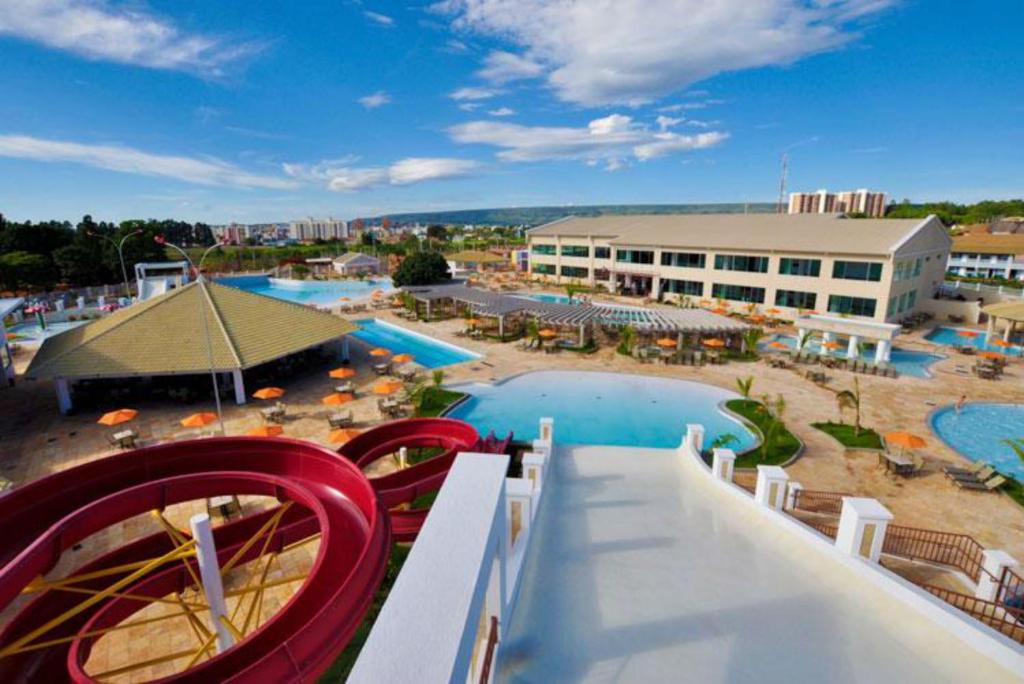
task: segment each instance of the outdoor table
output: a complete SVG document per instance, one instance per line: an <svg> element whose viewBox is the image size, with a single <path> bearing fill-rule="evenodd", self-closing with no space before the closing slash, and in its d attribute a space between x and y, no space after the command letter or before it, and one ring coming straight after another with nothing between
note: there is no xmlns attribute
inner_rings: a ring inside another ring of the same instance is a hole
<svg viewBox="0 0 1024 684"><path fill-rule="evenodd" d="M211 497L208 501L208 508L216 510L226 519L234 512L241 513L241 504L236 495L222 495L221 496Z"/></svg>
<svg viewBox="0 0 1024 684"><path fill-rule="evenodd" d="M133 429L126 429L113 434L114 441L115 439L121 448L134 448L136 439L138 435Z"/></svg>
<svg viewBox="0 0 1024 684"><path fill-rule="evenodd" d="M347 382L340 385L335 386L335 391L339 393L354 393L355 388L352 382Z"/></svg>
<svg viewBox="0 0 1024 684"><path fill-rule="evenodd" d="M885 452L879 452L879 462L884 464L887 471L891 471L900 472L901 469L912 468L914 464L913 460L904 454L896 454Z"/></svg>

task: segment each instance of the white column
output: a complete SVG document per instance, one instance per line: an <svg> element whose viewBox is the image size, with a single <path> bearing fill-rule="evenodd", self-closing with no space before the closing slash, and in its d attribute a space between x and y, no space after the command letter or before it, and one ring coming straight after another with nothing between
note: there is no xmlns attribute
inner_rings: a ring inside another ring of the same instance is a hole
<svg viewBox="0 0 1024 684"><path fill-rule="evenodd" d="M407 447L402 446L404 447L400 447L398 454L399 466L400 469L404 469L408 467L408 451Z"/></svg>
<svg viewBox="0 0 1024 684"><path fill-rule="evenodd" d="M804 328L797 328L796 349L798 351L802 351L803 346L805 337L808 331Z"/></svg>
<svg viewBox="0 0 1024 684"><path fill-rule="evenodd" d="M890 342L887 340L877 340L874 363L888 363L890 359Z"/></svg>
<svg viewBox="0 0 1024 684"><path fill-rule="evenodd" d="M506 478L506 520L508 525L507 538L507 543L509 551L517 547L518 541L528 539L530 524L534 516L532 511L534 499L530 481L520 478ZM512 575L508 578L510 586L514 586L516 576ZM518 573L518 568L513 569Z"/></svg>
<svg viewBox="0 0 1024 684"><path fill-rule="evenodd" d="M760 505L777 510L782 510L785 502L787 484L789 477L783 468L778 466L758 465L754 498Z"/></svg>
<svg viewBox="0 0 1024 684"><path fill-rule="evenodd" d="M549 417L542 417L539 421L539 431L540 439L549 444L553 444L553 418Z"/></svg>
<svg viewBox="0 0 1024 684"><path fill-rule="evenodd" d="M345 362L350 361L350 352L349 341L348 336L343 336L342 341L341 360Z"/></svg>
<svg viewBox="0 0 1024 684"><path fill-rule="evenodd" d="M873 563L877 563L882 550L887 526L894 516L877 499L852 497L844 497L835 545L838 549L852 556L863 558Z"/></svg>
<svg viewBox="0 0 1024 684"><path fill-rule="evenodd" d="M727 482L733 482L734 465L736 456L734 450L723 448L715 448L713 451L712 473L715 478Z"/></svg>
<svg viewBox="0 0 1024 684"><path fill-rule="evenodd" d="M85 296L78 296L76 299L76 305L79 310L84 310L85 306Z"/></svg>
<svg viewBox="0 0 1024 684"><path fill-rule="evenodd" d="M542 454L534 452L528 452L523 455L522 459L523 479L530 483L535 500L538 499L544 483L546 467L548 462L547 458Z"/></svg>
<svg viewBox="0 0 1024 684"><path fill-rule="evenodd" d="M834 333L830 332L826 332L822 335L823 339L821 349L821 355L829 355L833 352L827 345L834 341Z"/></svg>
<svg viewBox="0 0 1024 684"><path fill-rule="evenodd" d="M705 430L703 424L687 424L686 428L686 433L684 437L684 445L688 442L698 455L702 453Z"/></svg>
<svg viewBox="0 0 1024 684"><path fill-rule="evenodd" d="M66 414L72 409L72 403L70 393L70 384L68 378L55 378L55 386L58 402L59 410L61 414Z"/></svg>
<svg viewBox="0 0 1024 684"><path fill-rule="evenodd" d="M982 552L982 570L975 594L976 597L988 601L996 601L999 586L999 582L1003 575L1003 571L1007 568L1014 570L1020 565L1017 560L1004 551L1000 550L987 549Z"/></svg>
<svg viewBox="0 0 1024 684"><path fill-rule="evenodd" d="M856 335L850 335L847 350L847 359L855 359L859 357L859 351L860 337Z"/></svg>
<svg viewBox="0 0 1024 684"><path fill-rule="evenodd" d="M236 404L241 405L246 404L246 396L244 384L243 374L240 369L235 369L232 373L235 395Z"/></svg>
<svg viewBox="0 0 1024 684"><path fill-rule="evenodd" d="M234 637L223 621L228 618L221 575L209 517L207 513L198 513L190 519L192 534L196 544L197 564L199 568L204 592L210 611L210 617L217 635L217 653L223 652L234 644Z"/></svg>
<svg viewBox="0 0 1024 684"><path fill-rule="evenodd" d="M97 299L99 309L100 307L101 309L104 305L105 307L106 299L104 295L100 295Z"/></svg>
<svg viewBox="0 0 1024 684"><path fill-rule="evenodd" d="M785 508L788 510L792 510L796 508L797 499L799 494L804 488L799 482L791 481L788 484Z"/></svg>

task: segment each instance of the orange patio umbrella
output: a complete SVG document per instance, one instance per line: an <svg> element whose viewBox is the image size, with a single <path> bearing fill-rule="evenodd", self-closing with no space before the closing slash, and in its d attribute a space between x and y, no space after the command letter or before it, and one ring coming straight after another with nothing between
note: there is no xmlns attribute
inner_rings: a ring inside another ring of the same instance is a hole
<svg viewBox="0 0 1024 684"><path fill-rule="evenodd" d="M279 425L265 425L250 429L246 433L245 435L257 437L273 437L283 434L283 427Z"/></svg>
<svg viewBox="0 0 1024 684"><path fill-rule="evenodd" d="M900 446L904 449L909 448L914 449L924 447L927 443L925 439L915 434L901 431L890 432L885 434L886 443Z"/></svg>
<svg viewBox="0 0 1024 684"><path fill-rule="evenodd" d="M749 319L754 322L762 322L766 320L766 318L764 315L757 314L750 316Z"/></svg>
<svg viewBox="0 0 1024 684"><path fill-rule="evenodd" d="M340 393L336 392L323 397L322 396L321 403L327 405L342 405L351 401L354 399L353 395L349 393Z"/></svg>
<svg viewBox="0 0 1024 684"><path fill-rule="evenodd" d="M719 315L726 315L729 313L727 309L722 307L717 307L711 310L712 313Z"/></svg>
<svg viewBox="0 0 1024 684"><path fill-rule="evenodd" d="M769 347L775 349L780 349L782 350L789 349L789 346L782 342L777 340L768 344Z"/></svg>
<svg viewBox="0 0 1024 684"><path fill-rule="evenodd" d="M403 387L402 383L397 380L386 380L377 383L373 388L373 393L380 395L386 395L395 393Z"/></svg>
<svg viewBox="0 0 1024 684"><path fill-rule="evenodd" d="M956 335L967 338L976 338L979 333L975 331L969 330L959 330Z"/></svg>
<svg viewBox="0 0 1024 684"><path fill-rule="evenodd" d="M371 296L375 298L379 298L384 296L385 294L383 290L378 289L373 291Z"/></svg>
<svg viewBox="0 0 1024 684"><path fill-rule="evenodd" d="M286 393L285 390L279 387L265 387L259 389L251 395L255 398L264 400L268 399L273 399L282 397Z"/></svg>
<svg viewBox="0 0 1024 684"><path fill-rule="evenodd" d="M771 315L776 315L781 313L781 310L773 307L766 310L766 314Z"/></svg>
<svg viewBox="0 0 1024 684"><path fill-rule="evenodd" d="M465 321L466 325L470 326L474 326L479 325L482 321L477 318L473 317L471 318L467 318Z"/></svg>
<svg viewBox="0 0 1024 684"><path fill-rule="evenodd" d="M701 306L710 306L715 303L711 300L705 299L703 299L699 302Z"/></svg>
<svg viewBox="0 0 1024 684"><path fill-rule="evenodd" d="M344 302L351 301L351 298L347 296L342 296L338 298L338 301L342 301Z"/></svg>
<svg viewBox="0 0 1024 684"><path fill-rule="evenodd" d="M13 332L10 332L6 333L6 339L9 340L15 340L19 338L18 334Z"/></svg>
<svg viewBox="0 0 1024 684"><path fill-rule="evenodd" d="M357 429L343 428L332 430L328 436L328 441L334 444L345 444L363 432Z"/></svg>
<svg viewBox="0 0 1024 684"><path fill-rule="evenodd" d="M331 370L328 374L330 378L339 379L343 379L353 377L357 374L354 369L346 367L342 367Z"/></svg>
<svg viewBox="0 0 1024 684"><path fill-rule="evenodd" d="M392 360L397 363L401 364L408 363L414 360L415 357L411 354L405 353L394 356Z"/></svg>
<svg viewBox="0 0 1024 684"><path fill-rule="evenodd" d="M190 415L180 421L180 423L183 427L194 428L204 427L217 421L218 417L216 413L208 412L198 412Z"/></svg>
<svg viewBox="0 0 1024 684"><path fill-rule="evenodd" d="M390 355L392 352L388 348L379 347L370 350L369 355L376 357L381 357Z"/></svg>
<svg viewBox="0 0 1024 684"><path fill-rule="evenodd" d="M820 311L814 310L808 310L803 312L804 315L818 315Z"/></svg>
<svg viewBox="0 0 1024 684"><path fill-rule="evenodd" d="M665 338L660 338L655 341L655 344L661 347L669 348L676 346L677 342L673 338L663 337Z"/></svg>
<svg viewBox="0 0 1024 684"><path fill-rule="evenodd" d="M822 347L832 350L837 350L843 348L844 345L842 343L835 341L829 341L822 344Z"/></svg>
<svg viewBox="0 0 1024 684"><path fill-rule="evenodd" d="M1012 344L1002 339L997 339L990 342L990 344L999 347L1006 348L1012 346Z"/></svg>
<svg viewBox="0 0 1024 684"><path fill-rule="evenodd" d="M137 410L126 408L116 410L106 413L96 422L100 424L108 426L115 426L133 420L138 414Z"/></svg>
<svg viewBox="0 0 1024 684"><path fill-rule="evenodd" d="M709 338L702 341L702 345L709 347L713 347L717 348L724 347L726 344L724 340L717 338Z"/></svg>
<svg viewBox="0 0 1024 684"><path fill-rule="evenodd" d="M557 333L554 329L546 328L539 331L538 334L540 337L547 338L552 338L557 336Z"/></svg>
<svg viewBox="0 0 1024 684"><path fill-rule="evenodd" d="M996 360L1005 359L1006 355L999 352L991 351L984 351L978 354L980 357L992 360Z"/></svg>

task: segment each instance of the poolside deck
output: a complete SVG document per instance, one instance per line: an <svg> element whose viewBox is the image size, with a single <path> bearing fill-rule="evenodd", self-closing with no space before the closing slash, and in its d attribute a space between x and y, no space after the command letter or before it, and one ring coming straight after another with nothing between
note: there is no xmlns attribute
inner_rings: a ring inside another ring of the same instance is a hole
<svg viewBox="0 0 1024 684"><path fill-rule="evenodd" d="M519 603L502 646L499 682L795 681L864 682L1009 681L1014 677L935 626L852 575L832 560L809 551L804 543L770 528L686 470L674 450L580 447L560 449L555 458L549 493L536 523L537 536L530 548Z"/></svg>

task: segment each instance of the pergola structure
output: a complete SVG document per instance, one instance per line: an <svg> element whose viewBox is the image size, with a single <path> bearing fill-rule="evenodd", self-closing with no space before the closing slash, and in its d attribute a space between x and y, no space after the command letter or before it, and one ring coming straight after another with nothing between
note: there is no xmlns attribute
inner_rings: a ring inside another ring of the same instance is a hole
<svg viewBox="0 0 1024 684"><path fill-rule="evenodd" d="M1004 342L1011 342L1014 333L1019 325L1024 329L1024 302L1019 301L1013 302L1008 301L992 304L982 307L981 311L988 316L988 324L987 333L990 339L996 332L1001 320L1004 328L1003 337Z"/></svg>
<svg viewBox="0 0 1024 684"><path fill-rule="evenodd" d="M700 309L662 309L591 304L566 304L538 301L522 296L495 293L457 284L417 288L409 288L405 290L418 302L424 305L428 318L437 307L450 306L457 315L460 309L468 309L474 315L497 318L499 336L503 337L509 319L532 318L545 325L577 328L581 347L585 344L588 332L596 325L618 327L630 326L643 333L678 334L681 348L683 335L729 335L740 334L751 327L748 323Z"/></svg>
<svg viewBox="0 0 1024 684"><path fill-rule="evenodd" d="M246 403L243 371L342 338L343 356L347 356L347 340L343 337L358 327L339 317L312 308L200 279L194 282L123 309L45 340L25 373L35 379L52 378L55 382L60 409L64 414L71 409L71 384L76 380L176 375L229 374L233 379L236 403Z"/></svg>
<svg viewBox="0 0 1024 684"><path fill-rule="evenodd" d="M0 381L4 384L13 383L15 374L12 354L7 336L7 330L4 322L7 317L20 310L24 303L24 298L13 298L9 299L0 299Z"/></svg>
<svg viewBox="0 0 1024 684"><path fill-rule="evenodd" d="M875 343L874 363L889 363L893 341L901 329L899 325L833 316L811 314L801 316L794 322L798 332L797 339L797 350L801 349L809 334L818 333L825 344L837 341L837 337L846 337L848 341L846 357L851 360L859 357L861 341L871 341ZM823 346L823 351L827 351L828 347Z"/></svg>

